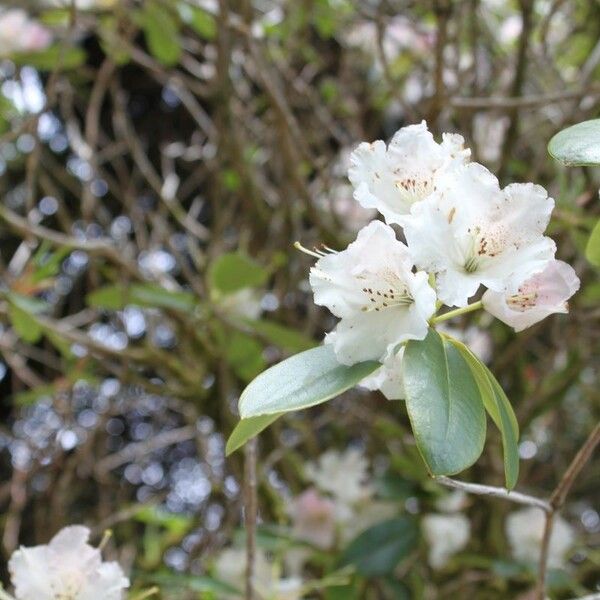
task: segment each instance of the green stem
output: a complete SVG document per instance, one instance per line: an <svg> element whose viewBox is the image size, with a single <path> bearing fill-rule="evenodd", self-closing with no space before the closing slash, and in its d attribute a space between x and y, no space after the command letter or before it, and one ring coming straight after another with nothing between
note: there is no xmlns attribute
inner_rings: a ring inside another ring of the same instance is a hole
<svg viewBox="0 0 600 600"><path fill-rule="evenodd" d="M482 301L478 301L465 307L459 308L445 313L439 316L432 318L430 322L433 325L479 309L483 307Z"/></svg>

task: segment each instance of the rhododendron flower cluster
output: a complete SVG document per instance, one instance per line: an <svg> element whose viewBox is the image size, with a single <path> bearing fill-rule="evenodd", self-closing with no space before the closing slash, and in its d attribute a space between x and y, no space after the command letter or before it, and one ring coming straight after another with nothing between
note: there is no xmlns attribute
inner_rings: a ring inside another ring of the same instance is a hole
<svg viewBox="0 0 600 600"><path fill-rule="evenodd" d="M325 340L333 346L339 363L349 365L368 360L381 361L381 369L363 383L368 387L378 387L391 399L401 398L403 393L396 362L402 358L398 352L405 341L424 339L434 316L441 306L465 308L482 287L488 288L479 304L490 313L519 332L553 313L567 312L567 301L579 288L579 281L571 266L555 259L556 244L544 234L555 204L544 188L530 183L514 183L502 188L496 177L481 164L470 162L470 150L465 148L463 138L456 134L443 134L441 143L437 143L424 122L399 129L387 146L381 141L360 144L351 156L349 174L355 200L366 208L379 210L387 224L374 220L359 232L356 240L340 253L328 249L313 253L318 260L309 274L316 304L327 307L341 321ZM401 228L406 244L398 239L392 224Z"/></svg>
<svg viewBox="0 0 600 600"><path fill-rule="evenodd" d="M21 9L9 9L0 12L0 56L6 56L13 53L41 51L48 47L52 41L52 33L46 27L29 17L25 11Z"/></svg>

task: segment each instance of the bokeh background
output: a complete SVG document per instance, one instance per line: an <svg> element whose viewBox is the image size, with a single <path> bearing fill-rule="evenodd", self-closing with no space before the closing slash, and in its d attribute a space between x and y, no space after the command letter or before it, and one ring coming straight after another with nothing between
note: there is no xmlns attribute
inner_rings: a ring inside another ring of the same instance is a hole
<svg viewBox="0 0 600 600"><path fill-rule="evenodd" d="M107 528L114 532L105 553L121 561L139 591L158 582L162 598L232 598L243 569L243 452L224 459L224 443L237 421L236 404L243 386L270 364L320 342L335 321L313 303L306 276L312 259L293 250L293 241L342 249L373 216L354 202L346 175L349 154L359 142L388 138L401 126L426 119L432 132L460 131L476 159L498 174L502 184L528 180L545 185L558 204L549 231L559 244L560 258L572 264L583 282L567 316L556 316L518 335L482 314L452 323L490 366L514 405L522 430L520 491L548 496L599 416L598 360L600 321L598 270L587 264L582 250L599 212L597 170L561 167L546 154L547 142L561 127L600 115L600 4L595 0L372 0L134 0L48 2L3 2L0 17L0 379L2 424L0 430L0 578L7 584L6 560L19 544L45 543L59 528L75 522L91 526L98 540ZM506 518L516 507L500 500L450 497L428 477L414 444L403 404L358 388L323 406L286 417L261 434L258 448L259 544L270 578L299 577L306 587L302 597L270 587L264 598L528 598L535 579L535 569L512 551ZM576 482L563 513L573 539L550 574L550 597L566 599L591 593L600 586L600 464L596 458ZM344 553L354 534L393 516L411 521L396 563L372 569ZM450 513L468 518L467 538L444 564L430 558L435 539L452 539L454 526L427 539L424 515ZM466 480L502 486L503 469L499 435L490 428L485 454L464 476ZM345 514L314 469L346 474L338 486L359 484L359 501ZM323 531L335 511L335 533L329 542L297 543L304 505ZM321 497L299 496L319 484Z"/></svg>

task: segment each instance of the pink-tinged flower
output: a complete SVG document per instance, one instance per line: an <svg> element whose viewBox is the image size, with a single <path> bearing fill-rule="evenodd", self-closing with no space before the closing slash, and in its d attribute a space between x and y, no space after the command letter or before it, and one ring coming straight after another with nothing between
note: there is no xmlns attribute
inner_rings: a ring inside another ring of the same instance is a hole
<svg viewBox="0 0 600 600"><path fill-rule="evenodd" d="M70 526L59 531L48 544L28 548L22 547L13 553L8 565L17 600L123 600L124 590L129 587L129 582L118 563L102 561L100 550L88 544L90 532L85 526Z"/></svg>
<svg viewBox="0 0 600 600"><path fill-rule="evenodd" d="M488 290L483 296L482 300L485 309L497 318L512 327L518 332L540 321L551 314L568 312L568 299L580 288L580 282L573 268L563 261L552 260L543 271L534 275L519 286L516 293L507 293Z"/></svg>
<svg viewBox="0 0 600 600"><path fill-rule="evenodd" d="M43 50L49 46L52 40L52 33L46 28L39 23L29 18L26 12L20 9L10 9L0 13L0 56L3 56L19 52L34 52Z"/></svg>
<svg viewBox="0 0 600 600"><path fill-rule="evenodd" d="M511 184L501 190L497 178L480 164L471 163L446 172L437 183L437 190L424 200L413 205L410 217L406 219L404 231L410 251L418 268L436 273L438 297L448 306L465 306L481 285L500 292L506 289L507 282L522 281L543 270L548 262L554 257L555 243L543 235L555 204L542 186L531 184Z"/></svg>
<svg viewBox="0 0 600 600"><path fill-rule="evenodd" d="M310 543L325 550L333 545L335 537L335 505L333 501L323 496L315 488L310 488L293 500L290 512L293 523L293 535L299 539Z"/></svg>
<svg viewBox="0 0 600 600"><path fill-rule="evenodd" d="M470 158L470 150L464 148L464 139L458 134L443 134L441 145L436 142L424 122L402 128L394 135L387 148L383 141L379 140L372 143L362 142L351 156L351 166L348 173L349 178L355 189L354 197L364 208L375 208L383 215L387 223L403 224L404 217L409 214L413 204L427 197L435 190L439 176L447 169L465 162Z"/></svg>
<svg viewBox="0 0 600 600"><path fill-rule="evenodd" d="M343 251L322 256L311 270L310 281L314 294L315 303L326 307L341 320L334 331L327 336L326 343L332 343L339 362L349 365L368 360L383 360L392 355L399 343L411 339L423 339L427 334L428 320L435 311L435 293L428 283L428 275L423 272L413 273L413 262L407 247L396 239L393 229L378 221L374 221L360 231L356 240Z"/></svg>

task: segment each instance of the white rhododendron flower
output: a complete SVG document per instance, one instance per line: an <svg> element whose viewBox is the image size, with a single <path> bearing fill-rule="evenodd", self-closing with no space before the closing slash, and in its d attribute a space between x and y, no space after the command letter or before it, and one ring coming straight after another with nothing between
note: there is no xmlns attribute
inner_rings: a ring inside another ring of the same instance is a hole
<svg viewBox="0 0 600 600"><path fill-rule="evenodd" d="M374 371L372 375L368 376L359 383L360 386L373 391L379 389L388 400L400 400L405 399L405 394L402 375L402 359L405 348L400 348L398 352L385 360L381 367Z"/></svg>
<svg viewBox="0 0 600 600"><path fill-rule="evenodd" d="M555 243L543 235L555 204L543 187L532 184L513 184L501 189L495 176L481 165L470 163L443 175L438 183L437 191L413 206L410 219L406 221L404 232L411 252L418 267L438 275L438 295L443 302L450 306L466 306L469 298L474 295L481 284L495 291L503 291L509 281L523 280L544 269L548 261L554 257Z"/></svg>
<svg viewBox="0 0 600 600"><path fill-rule="evenodd" d="M306 468L306 475L321 491L329 493L332 497L343 505L350 506L370 498L374 491L369 482L368 471L368 461L361 450L350 448L342 453L334 450L329 450L321 455L316 463L307 463Z"/></svg>
<svg viewBox="0 0 600 600"><path fill-rule="evenodd" d="M378 221L374 221L360 231L356 240L343 251L322 256L311 270L310 277L316 304L328 307L333 314L341 319L334 332L328 335L326 342L332 343L339 362L349 365L366 360L383 360L392 355L397 345L410 339L422 339L427 335L428 320L434 312L436 299L434 290L429 286L427 273L421 272L413 273L413 262L407 247L396 239L393 229Z"/></svg>
<svg viewBox="0 0 600 600"><path fill-rule="evenodd" d="M262 600L302 600L302 581L299 577L279 578L277 566L269 562L262 549L256 548L254 559L254 585L256 598ZM246 558L247 558L245 549L228 548L222 551L215 562L215 576L221 581L239 590L243 590L245 585ZM229 594L223 593L218 597L233 600L239 598L239 593Z"/></svg>
<svg viewBox="0 0 600 600"><path fill-rule="evenodd" d="M540 321L551 314L568 312L568 300L579 288L580 282L573 268L562 261L554 260L549 262L543 271L534 275L519 286L515 293L506 293L489 290L484 294L482 299L484 308L497 318L512 327L518 332Z"/></svg>
<svg viewBox="0 0 600 600"><path fill-rule="evenodd" d="M223 296L218 299L218 304L221 311L226 314L231 316L245 319L256 320L259 318L262 312L261 299L261 292L251 288L244 288L240 290Z"/></svg>
<svg viewBox="0 0 600 600"><path fill-rule="evenodd" d="M90 530L82 526L71 526L63 529L53 537L49 544L27 548L22 547L13 553L8 565L17 600L121 600L124 596L124 590L129 587L129 582L118 563L102 561L100 550L89 545Z"/></svg>
<svg viewBox="0 0 600 600"><path fill-rule="evenodd" d="M12 53L25 52L33 52L42 50L48 47L52 40L52 35L50 31L42 25L29 17L25 11L21 9L10 9L0 13L0 56L5 56Z"/></svg>
<svg viewBox="0 0 600 600"><path fill-rule="evenodd" d="M530 507L511 513L506 519L506 531L512 554L517 560L528 563L535 563L539 561L541 545L545 527L545 515L541 509ZM555 516L548 551L548 565L553 568L562 568L566 563L566 556L574 541L575 537L574 529L561 516Z"/></svg>
<svg viewBox="0 0 600 600"><path fill-rule="evenodd" d="M470 536L470 523L467 517L461 514L428 514L423 517L422 522L422 527L425 538L429 546L428 562L432 568L436 569L443 568L447 563L451 556L464 548L468 543Z"/></svg>
<svg viewBox="0 0 600 600"><path fill-rule="evenodd" d="M333 544L335 539L336 527L335 513L336 507L333 501L323 496L313 488L309 488L291 502L290 515L293 522L292 533L296 538L310 543L322 549L330 548Z"/></svg>
<svg viewBox="0 0 600 600"><path fill-rule="evenodd" d="M403 223L404 216L408 215L414 203L424 199L435 190L438 177L448 168L454 165L464 163L470 157L470 150L464 148L464 139L459 134L444 134L442 144L436 143L424 120L421 124L404 127L396 133L387 147L383 141L379 140L372 143L362 142L351 156L351 166L349 170L349 178L355 189L354 197L364 208L376 208L385 218L387 223Z"/></svg>

